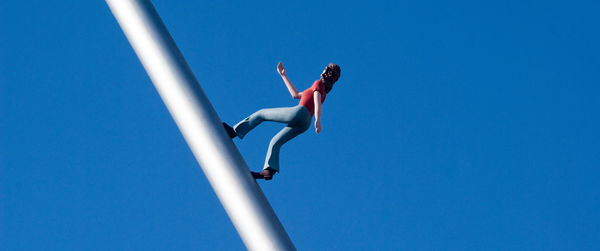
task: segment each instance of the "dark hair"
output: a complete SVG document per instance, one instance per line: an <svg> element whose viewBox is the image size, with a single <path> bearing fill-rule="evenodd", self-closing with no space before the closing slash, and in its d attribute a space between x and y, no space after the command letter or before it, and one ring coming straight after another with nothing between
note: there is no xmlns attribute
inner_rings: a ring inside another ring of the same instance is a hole
<svg viewBox="0 0 600 251"><path fill-rule="evenodd" d="M325 68L325 70L321 75L321 80L323 83L325 87L325 92L328 93L332 88L334 84L339 78L341 73L341 69L340 68L337 64L331 63Z"/></svg>

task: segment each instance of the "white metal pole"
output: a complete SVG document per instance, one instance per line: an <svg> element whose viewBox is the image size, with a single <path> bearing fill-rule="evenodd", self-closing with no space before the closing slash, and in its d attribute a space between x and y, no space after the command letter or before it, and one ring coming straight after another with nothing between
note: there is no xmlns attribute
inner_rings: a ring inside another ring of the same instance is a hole
<svg viewBox="0 0 600 251"><path fill-rule="evenodd" d="M294 246L260 188L251 176L246 164L238 150L229 138L222 126L219 118L153 6L149 0L105 0L143 65L201 167L247 248L251 250L295 250Z"/></svg>

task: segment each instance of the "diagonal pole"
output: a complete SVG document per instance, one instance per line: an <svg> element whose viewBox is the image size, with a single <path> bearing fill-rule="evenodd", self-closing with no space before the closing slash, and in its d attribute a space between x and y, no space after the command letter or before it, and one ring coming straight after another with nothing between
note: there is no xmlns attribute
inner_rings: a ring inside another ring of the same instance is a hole
<svg viewBox="0 0 600 251"><path fill-rule="evenodd" d="M152 4L149 0L105 0L136 53L202 169L248 250L295 250L294 246L260 188L251 176L244 160L236 147L227 135L218 116L183 57Z"/></svg>

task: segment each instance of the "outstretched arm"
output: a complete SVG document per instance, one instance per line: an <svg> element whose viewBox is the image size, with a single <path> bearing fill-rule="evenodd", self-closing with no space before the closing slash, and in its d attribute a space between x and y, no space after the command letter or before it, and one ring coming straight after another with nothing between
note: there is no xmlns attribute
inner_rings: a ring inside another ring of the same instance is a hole
<svg viewBox="0 0 600 251"><path fill-rule="evenodd" d="M315 125L316 133L320 133L320 132L322 128L321 123L321 113L322 107L321 98L321 94L318 90L313 93L314 101L315 123Z"/></svg>
<svg viewBox="0 0 600 251"><path fill-rule="evenodd" d="M277 70L278 72L282 78L287 88L291 95L294 99L300 99L301 97L301 93L296 89L288 78L286 74L286 71L281 62L279 62L277 66Z"/></svg>

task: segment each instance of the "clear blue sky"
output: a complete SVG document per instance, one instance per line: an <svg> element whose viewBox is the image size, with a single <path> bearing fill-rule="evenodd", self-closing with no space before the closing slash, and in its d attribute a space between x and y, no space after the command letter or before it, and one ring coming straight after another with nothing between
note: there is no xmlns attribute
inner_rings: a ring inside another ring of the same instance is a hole
<svg viewBox="0 0 600 251"><path fill-rule="evenodd" d="M222 119L232 124L259 108L295 105L274 69L278 61L283 61L294 84L301 90L311 85L328 62L339 63L343 75L324 103L323 132L317 136L312 129L283 147L281 173L271 182L258 181L298 250L600 250L600 149L599 120L600 8L598 1L503 1L495 3L476 1L368 1L360 4L349 1L153 1L156 8ZM0 1L0 250L241 250L244 246L117 23L103 1L22 1ZM260 170L269 139L281 125L265 124L241 141L235 141L252 170Z"/></svg>

